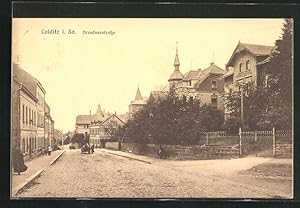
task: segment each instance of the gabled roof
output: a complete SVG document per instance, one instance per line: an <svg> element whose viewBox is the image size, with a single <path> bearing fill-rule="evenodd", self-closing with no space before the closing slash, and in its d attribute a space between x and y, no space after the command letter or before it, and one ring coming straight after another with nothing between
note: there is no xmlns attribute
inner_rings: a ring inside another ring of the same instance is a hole
<svg viewBox="0 0 300 208"><path fill-rule="evenodd" d="M210 66L202 71L201 72L200 76L199 77L199 81L195 84L198 85L204 81L205 79L211 75L215 74L216 75L223 75L227 72L213 63L211 63Z"/></svg>
<svg viewBox="0 0 300 208"><path fill-rule="evenodd" d="M227 64L227 66L231 66L233 60L236 54L242 51L247 51L253 55L256 56L266 56L270 55L274 46L269 46L253 44L243 43L239 42L234 51Z"/></svg>
<svg viewBox="0 0 300 208"><path fill-rule="evenodd" d="M108 118L108 117L112 115L110 114L103 114L99 115L78 115L76 118L76 124L91 124L91 122L101 122Z"/></svg>
<svg viewBox="0 0 300 208"><path fill-rule="evenodd" d="M201 72L200 70L192 70L188 71L188 72L184 74L184 80L187 80L198 79Z"/></svg>
<svg viewBox="0 0 300 208"><path fill-rule="evenodd" d="M107 118L100 123L100 125L102 125L109 120L114 117L116 118L124 124L126 123L116 115L114 114L113 114Z"/></svg>
<svg viewBox="0 0 300 208"><path fill-rule="evenodd" d="M20 82L16 80L15 76L13 76L13 82L18 84L19 85L21 90L25 93L28 95L26 96L28 96L36 102L38 102L38 99L22 84L24 83L20 83Z"/></svg>
<svg viewBox="0 0 300 208"><path fill-rule="evenodd" d="M46 92L40 82L34 77L29 73L27 72L23 69L17 64L14 63L13 66L13 74L16 80L24 85L31 93L32 94L37 97L37 93L36 88L39 87L44 93L45 94Z"/></svg>

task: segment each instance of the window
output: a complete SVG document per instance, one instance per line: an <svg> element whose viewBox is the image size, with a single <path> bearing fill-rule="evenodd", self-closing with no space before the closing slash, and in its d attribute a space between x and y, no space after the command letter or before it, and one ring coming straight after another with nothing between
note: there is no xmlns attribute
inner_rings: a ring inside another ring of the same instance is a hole
<svg viewBox="0 0 300 208"><path fill-rule="evenodd" d="M22 142L22 153L25 153L25 139L23 137Z"/></svg>
<svg viewBox="0 0 300 208"><path fill-rule="evenodd" d="M31 124L31 108L29 108L29 124Z"/></svg>
<svg viewBox="0 0 300 208"><path fill-rule="evenodd" d="M25 123L25 107L23 103L22 108L22 115L23 123Z"/></svg>
<svg viewBox="0 0 300 208"><path fill-rule="evenodd" d="M242 72L243 70L243 63L240 63L239 66L239 72Z"/></svg>
<svg viewBox="0 0 300 208"><path fill-rule="evenodd" d="M193 103L193 97L192 96L189 98L189 102L192 103Z"/></svg>
<svg viewBox="0 0 300 208"><path fill-rule="evenodd" d="M246 63L246 70L250 70L250 60L247 60Z"/></svg>
<svg viewBox="0 0 300 208"><path fill-rule="evenodd" d="M215 107L217 107L217 96L216 95L212 95L211 100L211 105Z"/></svg>
<svg viewBox="0 0 300 208"><path fill-rule="evenodd" d="M28 108L26 106L26 124L28 124Z"/></svg>
<svg viewBox="0 0 300 208"><path fill-rule="evenodd" d="M189 82L189 86L191 86L191 80L189 80L188 84Z"/></svg>
<svg viewBox="0 0 300 208"><path fill-rule="evenodd" d="M186 96L184 94L182 97L183 102L186 102Z"/></svg>
<svg viewBox="0 0 300 208"><path fill-rule="evenodd" d="M212 89L216 89L217 88L217 84L216 80L213 80L211 81L212 85Z"/></svg>

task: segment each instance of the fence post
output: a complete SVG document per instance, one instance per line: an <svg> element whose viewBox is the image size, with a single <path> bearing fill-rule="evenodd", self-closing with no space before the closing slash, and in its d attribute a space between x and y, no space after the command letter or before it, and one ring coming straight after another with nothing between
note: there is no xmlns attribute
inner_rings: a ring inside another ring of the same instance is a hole
<svg viewBox="0 0 300 208"><path fill-rule="evenodd" d="M239 157L241 157L242 153L242 132L240 127L239 129Z"/></svg>
<svg viewBox="0 0 300 208"><path fill-rule="evenodd" d="M206 145L209 145L208 134L208 132L206 132Z"/></svg>
<svg viewBox="0 0 300 208"><path fill-rule="evenodd" d="M273 157L277 156L276 155L276 138L275 131L275 127L273 127Z"/></svg>

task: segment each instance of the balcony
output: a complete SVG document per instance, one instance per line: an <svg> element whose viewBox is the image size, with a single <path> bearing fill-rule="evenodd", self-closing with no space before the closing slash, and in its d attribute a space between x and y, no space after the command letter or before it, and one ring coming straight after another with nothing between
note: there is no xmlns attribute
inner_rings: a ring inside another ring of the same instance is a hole
<svg viewBox="0 0 300 208"><path fill-rule="evenodd" d="M248 77L252 76L252 71L251 70L247 70L245 71L239 72L236 77L236 79L241 79L245 77L245 78Z"/></svg>

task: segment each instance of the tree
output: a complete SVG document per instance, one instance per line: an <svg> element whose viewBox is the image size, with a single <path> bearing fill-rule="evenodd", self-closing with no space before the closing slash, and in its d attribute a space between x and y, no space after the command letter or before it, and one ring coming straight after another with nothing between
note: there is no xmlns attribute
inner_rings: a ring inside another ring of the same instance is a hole
<svg viewBox="0 0 300 208"><path fill-rule="evenodd" d="M194 143L199 139L202 132L205 131L212 131L219 130L221 125L223 122L223 113L210 105L200 104L200 102L196 100L192 101L187 101L178 97L173 91L164 96L157 98L150 98L147 104L135 115L133 119L128 122L120 129L115 133L126 135L127 139L133 142L142 143L171 144L190 144Z"/></svg>
<svg viewBox="0 0 300 208"><path fill-rule="evenodd" d="M292 123L293 91L293 28L293 19L286 19L282 29L283 31L281 37L276 42L275 50L271 54L269 63L266 65L269 76L268 85L268 108L264 115L264 119L260 121L263 124L270 124L279 128L292 128Z"/></svg>

